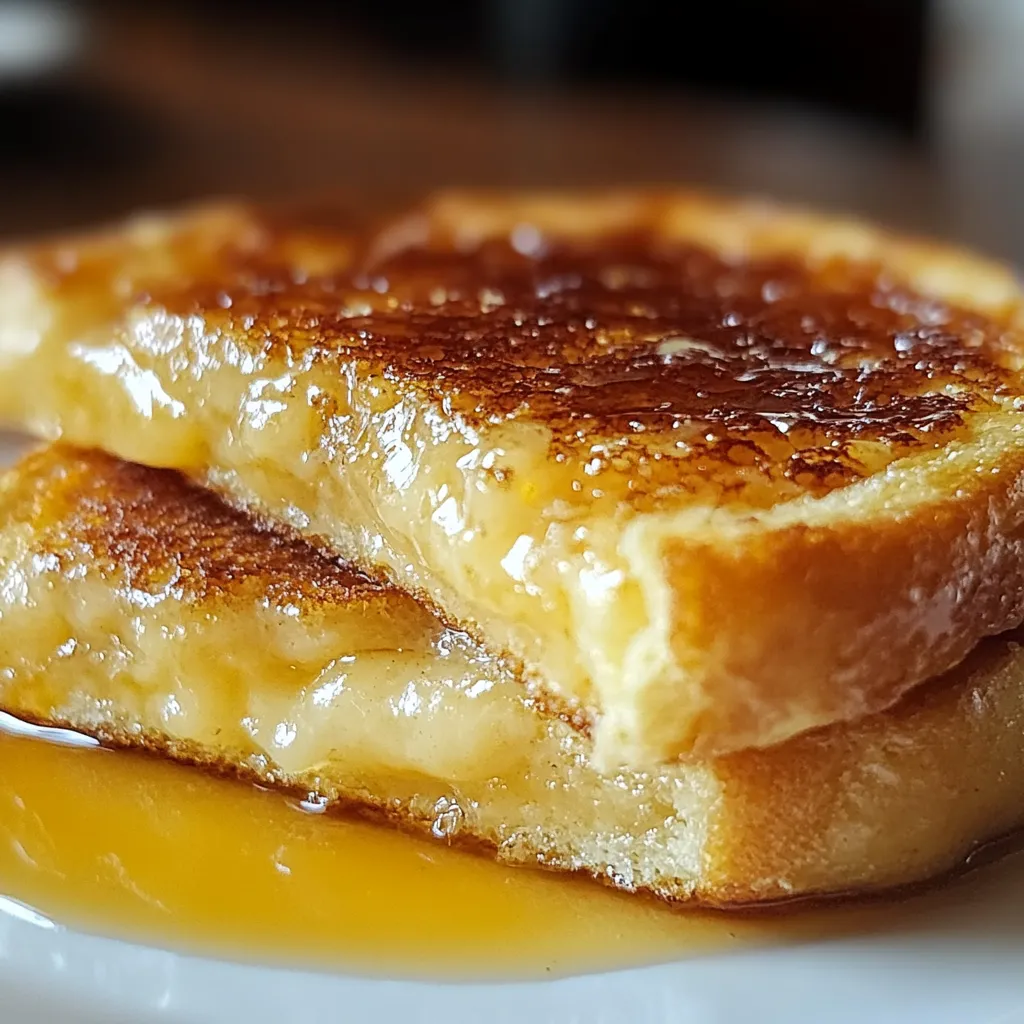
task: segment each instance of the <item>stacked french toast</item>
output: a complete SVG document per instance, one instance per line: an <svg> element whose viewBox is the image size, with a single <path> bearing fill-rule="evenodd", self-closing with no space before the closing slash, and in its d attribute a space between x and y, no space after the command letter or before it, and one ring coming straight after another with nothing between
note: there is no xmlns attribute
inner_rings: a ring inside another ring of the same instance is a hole
<svg viewBox="0 0 1024 1024"><path fill-rule="evenodd" d="M1024 822L1024 662L1015 631L1024 619L1024 300L1010 270L959 250L893 236L858 222L685 192L582 195L442 194L373 224L327 211L226 204L133 220L105 232L14 247L0 255L0 419L52 443L29 454L0 483L0 708L11 714L290 790L517 862L585 873L622 888L720 907L885 888L934 877Z"/></svg>

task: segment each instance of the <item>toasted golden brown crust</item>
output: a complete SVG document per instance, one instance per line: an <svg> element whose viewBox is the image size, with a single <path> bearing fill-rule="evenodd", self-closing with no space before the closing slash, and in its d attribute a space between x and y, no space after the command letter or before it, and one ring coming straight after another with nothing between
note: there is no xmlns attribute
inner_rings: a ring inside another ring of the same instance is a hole
<svg viewBox="0 0 1024 1024"><path fill-rule="evenodd" d="M156 472L96 451L84 452L57 444L31 453L6 480L3 493L5 515L34 523L36 553L64 564L88 560L92 571L122 573L129 588L150 593L172 592L179 598L200 601L256 588L274 603L301 603L318 607L377 599L385 589L351 566L346 566L279 530L253 521L206 490L175 472Z"/></svg>
<svg viewBox="0 0 1024 1024"><path fill-rule="evenodd" d="M347 220L322 211L232 211L233 218L206 226L211 209L166 236L168 263L178 271L122 283L121 298L154 303L175 315L200 317L207 330L230 335L262 363L277 357L346 362L452 407L468 424L508 419L536 422L549 431L553 456L580 465L588 489L612 488L640 507L676 506L679 488L701 495L711 478L721 479L718 503L762 507L805 491L818 495L875 472L914 449L940 447L963 428L966 415L988 407L992 393L1015 389L1008 368L1017 366L1013 304L986 311L917 292L880 250L854 262L839 252L812 259L803 251L775 251L772 234L745 240L749 253L717 252L672 231L680 199L669 196L633 200L629 217L600 230L547 235L543 224L515 223L513 202L500 222L477 235L457 215L429 208L369 234L353 234ZM43 271L55 286L104 292L109 266L91 260L65 274L59 252L41 253ZM309 255L313 239L324 248L319 261ZM769 488L750 486L751 475L766 477ZM750 230L737 208L737 235ZM327 221L314 236L311 216ZM623 488L621 474L635 474Z"/></svg>
<svg viewBox="0 0 1024 1024"><path fill-rule="evenodd" d="M940 447L962 431L968 414L991 407L992 394L1013 384L1004 349L1007 322L919 295L877 265L830 260L818 266L791 257L769 256L735 262L709 250L661 235L662 208L641 208L629 233L576 239L530 237L530 250L512 234L480 241L472 247L413 219L404 249L371 237L345 274L294 281L285 268L247 281L201 280L192 288L156 292L155 299L175 315L200 315L209 330L236 336L259 359L354 361L362 374L384 376L433 403L445 402L472 426L508 420L536 423L549 433L552 456L575 465L580 486L597 492L610 486L633 506L648 509L677 506L679 490L703 493L710 478L722 480L718 503L760 507L805 491L817 495L874 473L913 450ZM748 486L743 473L763 477L768 486Z"/></svg>
<svg viewBox="0 0 1024 1024"><path fill-rule="evenodd" d="M590 873L602 881L675 899L725 905L874 889L914 882L954 868L978 845L1024 823L1024 654L1017 635L988 640L948 677L932 682L895 709L852 724L828 727L773 748L671 766L657 773L597 771L586 735L532 704L500 666L456 642L403 594L366 583L315 550L244 518L171 472L126 465L101 454L54 447L26 458L0 485L0 708L34 720L78 728L117 746L138 747L268 784L298 789L387 820L492 850L504 859Z"/></svg>
<svg viewBox="0 0 1024 1024"><path fill-rule="evenodd" d="M378 230L321 229L241 208L157 226L116 239L11 254L0 268L21 315L0 317L0 400L9 415L48 433L196 474L243 502L328 542L346 557L425 596L500 651L512 653L536 687L598 714L597 741L606 761L640 762L770 744L809 728L870 713L959 661L978 640L1024 619L1023 459L1020 296L1007 270L952 249L901 240L858 224L687 194L596 196L441 196ZM53 309L67 322L40 327Z"/></svg>
<svg viewBox="0 0 1024 1024"><path fill-rule="evenodd" d="M926 848L959 848L964 860L987 840L1003 839L1024 825L1024 804L1021 800L1021 723L1024 712L1024 636L1019 631L983 642L954 672L919 689L894 709L842 727L832 726L794 739L773 750L746 750L719 760L715 771L722 788L720 806L705 850L708 888L721 903L755 902L805 893L837 892L836 864L872 863L878 875L871 888L907 882L909 868ZM845 894L856 894L860 886L852 884Z"/></svg>
<svg viewBox="0 0 1024 1024"><path fill-rule="evenodd" d="M710 670L722 678L744 679L758 673L761 689L757 702L712 705L701 727L704 733L785 738L799 717L814 728L834 720L837 688L843 695L846 718L853 719L887 705L935 671L953 667L973 649L977 637L997 633L1016 624L1024 613L1021 504L1024 499L1024 453L1009 433L1000 452L987 444L949 450L948 466L909 473L901 484L913 497L904 504L886 494L871 494L861 507L818 509L804 521L754 522L725 545L707 536L688 537L681 530L653 544L675 577L688 579L698 629L729 640L717 646ZM777 645L766 657L762 636L775 636Z"/></svg>

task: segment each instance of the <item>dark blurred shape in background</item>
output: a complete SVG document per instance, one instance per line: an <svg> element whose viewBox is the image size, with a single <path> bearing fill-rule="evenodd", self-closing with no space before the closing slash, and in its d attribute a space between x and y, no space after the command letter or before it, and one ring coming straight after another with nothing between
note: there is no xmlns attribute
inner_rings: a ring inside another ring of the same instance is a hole
<svg viewBox="0 0 1024 1024"><path fill-rule="evenodd" d="M337 189L375 207L437 185L580 185L693 182L731 191L751 191L856 211L910 229L950 235L1024 262L1024 202L1018 182L1024 161L1024 0L718 0L702 5L641 0L294 0L113 2L0 0L0 110L8 155L0 166L0 234L58 229L213 193L243 193L267 197Z"/></svg>
<svg viewBox="0 0 1024 1024"><path fill-rule="evenodd" d="M658 0L464 0L432 5L406 0L385 4L359 0L348 7L374 35L413 57L472 57L485 69L503 73L510 82L587 82L628 87L637 85L754 100L774 99L803 101L838 112L860 114L912 134L920 128L927 7L925 0L863 0L837 6L813 0L720 0L707 4L668 3Z"/></svg>

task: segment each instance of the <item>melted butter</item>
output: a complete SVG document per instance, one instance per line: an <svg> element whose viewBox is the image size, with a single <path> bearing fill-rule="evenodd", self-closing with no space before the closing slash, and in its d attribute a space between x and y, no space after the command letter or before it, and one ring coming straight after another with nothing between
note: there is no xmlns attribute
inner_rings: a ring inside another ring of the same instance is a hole
<svg viewBox="0 0 1024 1024"><path fill-rule="evenodd" d="M921 929L979 895L970 880L956 883L952 901L946 891L892 903L804 907L754 915L685 911L564 876L498 865L492 861L361 821L321 814L278 795L144 755L103 750L84 737L0 721L0 893L62 925L202 953L393 976L451 978L528 978L601 971L757 946L897 929Z"/></svg>

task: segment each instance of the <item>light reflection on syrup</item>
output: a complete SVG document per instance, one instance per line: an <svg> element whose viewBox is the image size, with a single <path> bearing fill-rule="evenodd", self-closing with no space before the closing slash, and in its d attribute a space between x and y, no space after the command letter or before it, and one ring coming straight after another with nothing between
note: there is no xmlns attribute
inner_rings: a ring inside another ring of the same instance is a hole
<svg viewBox="0 0 1024 1024"><path fill-rule="evenodd" d="M648 964L751 946L791 943L928 923L932 897L887 906L877 904L742 916L688 911L606 890L587 881L497 865L493 861L363 822L320 812L324 809L143 755L97 749L90 739L65 730L38 729L0 715L0 912L46 928L57 922L101 933L199 952L393 976L452 978L546 977Z"/></svg>
<svg viewBox="0 0 1024 1024"><path fill-rule="evenodd" d="M71 729L38 725L24 721L6 712L0 711L0 735L27 738L58 745L82 748L95 748L100 746L99 741L92 737Z"/></svg>

